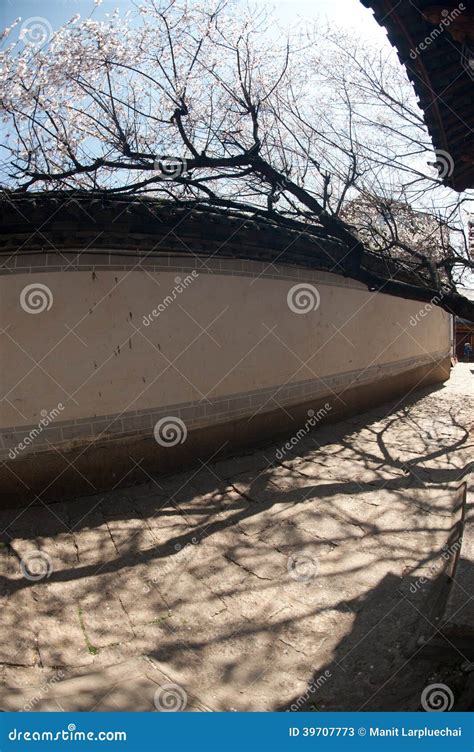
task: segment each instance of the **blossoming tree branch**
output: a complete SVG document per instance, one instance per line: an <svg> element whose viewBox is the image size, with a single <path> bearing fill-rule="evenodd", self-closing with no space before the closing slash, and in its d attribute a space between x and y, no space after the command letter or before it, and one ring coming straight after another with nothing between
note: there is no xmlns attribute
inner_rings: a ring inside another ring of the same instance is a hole
<svg viewBox="0 0 474 752"><path fill-rule="evenodd" d="M6 192L86 192L104 196L143 195L163 200L207 204L264 216L307 232L321 228L348 245L344 272L385 293L431 300L461 317L474 318L474 305L455 290L472 272L474 265L467 230L469 194L457 194L443 184L440 166L406 75L394 55L371 49L337 32L310 22L282 31L272 16L222 0L145 0L128 11L98 18L96 10L86 19L76 16L55 31L38 34L19 18L4 32L1 73L4 138L2 149L2 189ZM363 263L367 250L395 262L408 273L407 282L372 272Z"/></svg>

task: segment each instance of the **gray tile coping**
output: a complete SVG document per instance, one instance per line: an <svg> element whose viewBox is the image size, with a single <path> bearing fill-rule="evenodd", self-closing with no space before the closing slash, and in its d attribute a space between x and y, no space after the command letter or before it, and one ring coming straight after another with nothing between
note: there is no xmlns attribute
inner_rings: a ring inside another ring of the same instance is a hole
<svg viewBox="0 0 474 752"><path fill-rule="evenodd" d="M338 287L366 290L366 286L361 283L333 272L313 270L308 268L240 259L207 257L200 255L153 255L149 253L136 254L118 253L112 250L86 254L68 249L67 255L53 252L39 253L14 252L0 262L0 275L16 273L31 274L43 272L103 271L127 271L144 269L154 272L172 272L185 274L195 270L200 274L212 274L251 277L258 277L294 281L300 280Z"/></svg>

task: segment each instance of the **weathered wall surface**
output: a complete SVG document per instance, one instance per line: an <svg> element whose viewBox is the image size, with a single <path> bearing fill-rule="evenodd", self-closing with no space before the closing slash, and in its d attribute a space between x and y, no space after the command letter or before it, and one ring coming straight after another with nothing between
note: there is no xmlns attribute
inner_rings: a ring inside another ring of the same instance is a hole
<svg viewBox="0 0 474 752"><path fill-rule="evenodd" d="M377 400L390 397L394 389L379 387L416 370L419 384L445 378L450 345L450 318L443 310L417 302L369 292L363 285L335 274L247 261L168 257L139 263L112 254L96 257L94 265L72 266L59 255L49 255L47 267L43 255L23 256L17 272L0 275L2 392L0 423L3 435L2 456L16 463L34 453L59 449L61 453L124 436L153 439L156 422L169 416L183 422L186 432L279 411L281 427L285 425L284 407L328 403L336 414L341 407L341 393L377 383Z"/></svg>

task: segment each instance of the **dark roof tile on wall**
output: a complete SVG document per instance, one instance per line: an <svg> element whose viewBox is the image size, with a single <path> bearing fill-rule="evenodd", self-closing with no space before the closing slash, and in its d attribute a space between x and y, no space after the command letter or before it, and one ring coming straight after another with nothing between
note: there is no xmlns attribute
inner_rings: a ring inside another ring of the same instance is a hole
<svg viewBox="0 0 474 752"><path fill-rule="evenodd" d="M81 256L93 257L111 249L116 253L159 256L173 254L253 260L317 269L351 277L347 264L351 248L318 226L304 226L294 222L288 225L283 218L271 220L255 214L230 211L196 203L168 202L141 197L95 198L91 195L74 193L40 194L9 194L0 195L0 263L14 254L59 252L63 255L80 252ZM420 280L397 262L366 250L363 264L382 277L416 284Z"/></svg>
<svg viewBox="0 0 474 752"><path fill-rule="evenodd" d="M353 260L354 249L318 226L306 225L275 215L271 217L260 215L256 209L238 212L192 202L170 202L139 196L114 197L75 192L18 194L3 191L0 195L0 273L12 273L12 268L22 267L22 256L35 257L41 262L41 256L61 258L59 269L66 259L68 269L74 270L74 259L98 261L99 265L112 253L114 257L125 256L137 266L143 258L191 256L198 264L200 258L239 259L325 271L362 282L369 290L432 303L439 291L431 287L431 278L403 263L365 248L355 264ZM454 293L446 292L442 296L442 308L474 319L473 305Z"/></svg>

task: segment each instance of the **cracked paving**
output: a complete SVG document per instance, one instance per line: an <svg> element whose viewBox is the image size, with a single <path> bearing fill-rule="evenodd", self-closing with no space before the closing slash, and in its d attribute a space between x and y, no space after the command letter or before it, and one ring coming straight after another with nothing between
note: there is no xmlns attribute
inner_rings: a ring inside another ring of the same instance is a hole
<svg viewBox="0 0 474 752"><path fill-rule="evenodd" d="M402 402L385 405L333 425L319 427L305 437L279 462L276 445L163 478L147 478L139 485L70 501L1 511L1 591L2 625L0 706L17 711L32 702L35 710L154 710L153 693L165 682L174 682L185 690L188 710L239 711L286 710L324 673L325 677L305 704L308 709L343 710L415 710L431 664L416 651L421 622L430 620L429 605L436 594L440 557L458 515L459 488L472 470L473 447L472 420L474 401L469 364L458 364L445 386L418 391ZM30 551L46 552L52 569L44 579L33 581L21 575L20 562ZM412 594L409 586L424 572L428 582Z"/></svg>

